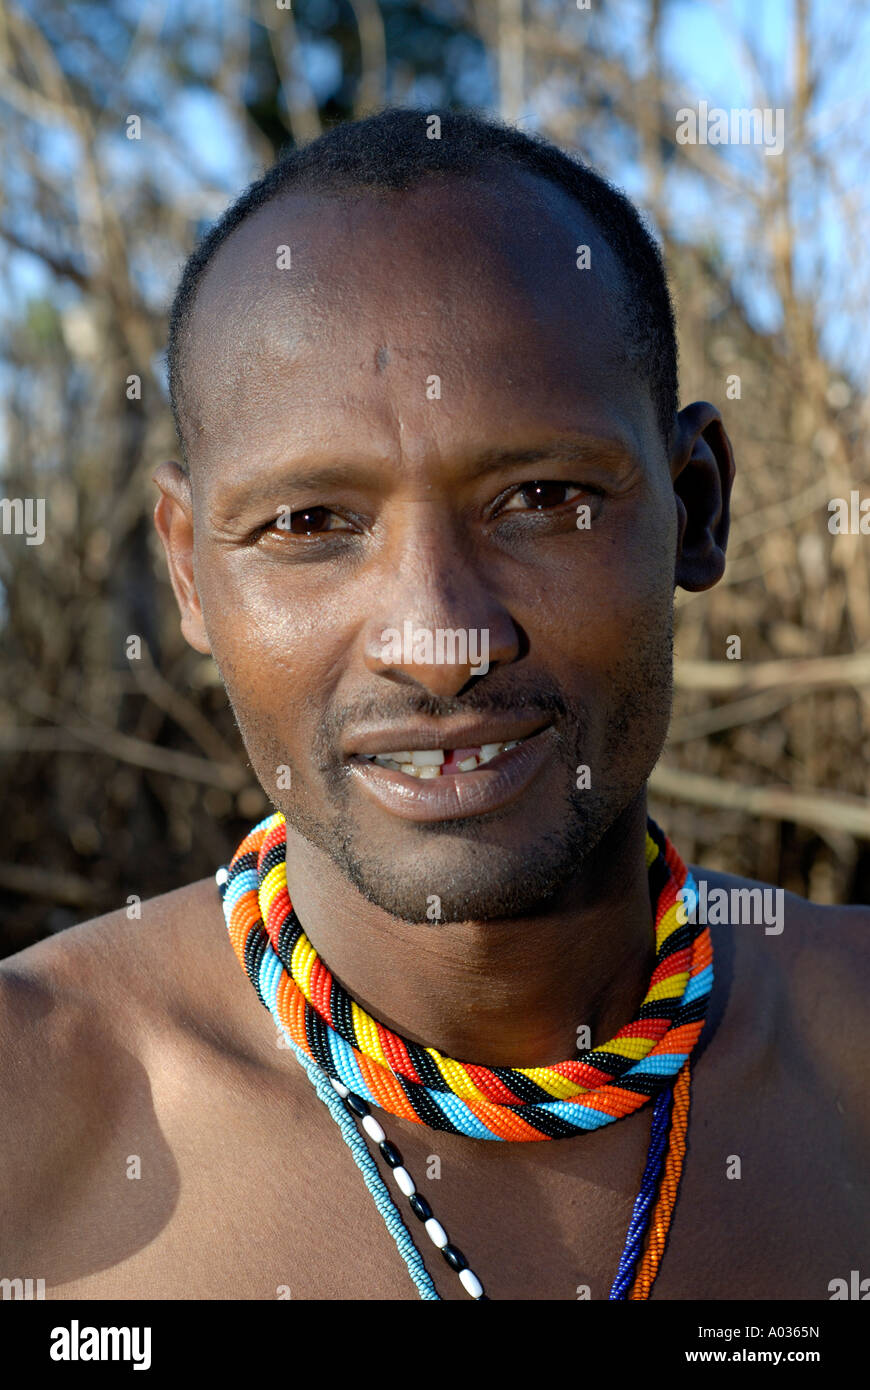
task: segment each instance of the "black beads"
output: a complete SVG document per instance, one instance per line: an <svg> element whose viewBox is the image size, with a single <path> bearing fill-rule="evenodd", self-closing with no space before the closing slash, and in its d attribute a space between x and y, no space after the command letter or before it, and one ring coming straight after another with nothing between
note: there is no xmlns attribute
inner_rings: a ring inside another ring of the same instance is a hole
<svg viewBox="0 0 870 1390"><path fill-rule="evenodd" d="M379 1149L386 1163L392 1168L403 1166L403 1159L399 1149L390 1141L385 1139L379 1143Z"/></svg>
<svg viewBox="0 0 870 1390"><path fill-rule="evenodd" d="M361 1117L369 1114L369 1106L364 1100L356 1095L352 1092L348 1090L348 1094L344 1098L345 1105L355 1114Z"/></svg>
<svg viewBox="0 0 870 1390"><path fill-rule="evenodd" d="M428 1220L434 1215L432 1209L428 1202L416 1191L409 1199L409 1203L413 1212L422 1223Z"/></svg>
<svg viewBox="0 0 870 1390"><path fill-rule="evenodd" d="M445 1260L452 1270L458 1272L469 1267L467 1259L464 1255L455 1245L449 1243L441 1248L441 1252Z"/></svg>

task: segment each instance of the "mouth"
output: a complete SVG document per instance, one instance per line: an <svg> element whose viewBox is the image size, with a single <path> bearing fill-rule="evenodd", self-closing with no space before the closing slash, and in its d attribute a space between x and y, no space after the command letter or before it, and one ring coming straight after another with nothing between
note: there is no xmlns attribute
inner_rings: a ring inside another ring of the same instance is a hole
<svg viewBox="0 0 870 1390"><path fill-rule="evenodd" d="M364 761L423 780L429 780L443 776L456 774L464 775L490 762L501 754L514 748L527 740L520 738L514 740L453 748L389 751L359 755Z"/></svg>
<svg viewBox="0 0 870 1390"><path fill-rule="evenodd" d="M355 781L371 799L393 815L418 822L462 819L497 811L519 798L555 751L554 726L546 725L521 734L511 729L512 737L473 744L469 737L445 739L446 747L392 747L389 742L369 742L369 748L351 753L346 760Z"/></svg>

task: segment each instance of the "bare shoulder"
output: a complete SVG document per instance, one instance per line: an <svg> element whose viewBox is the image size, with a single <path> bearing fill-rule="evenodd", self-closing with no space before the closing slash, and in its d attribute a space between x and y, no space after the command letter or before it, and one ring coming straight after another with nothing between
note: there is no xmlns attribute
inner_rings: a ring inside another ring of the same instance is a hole
<svg viewBox="0 0 870 1390"><path fill-rule="evenodd" d="M44 1039L80 1019L85 1026L108 1026L122 1018L128 1039L148 1009L169 1010L181 1004L185 991L184 965L204 947L203 937L220 916L214 883L202 880L177 890L119 909L70 928L0 962L0 1037L19 1054L37 1034Z"/></svg>
<svg viewBox="0 0 870 1390"><path fill-rule="evenodd" d="M819 951L828 955L845 954L865 980L870 969L870 906L820 904L773 885L697 866L691 866L698 890L698 911L706 911L712 927L726 924L733 930L746 928L745 937L758 941L773 939L782 945L781 959L795 960L802 955Z"/></svg>
<svg viewBox="0 0 870 1390"><path fill-rule="evenodd" d="M749 1015L765 1006L776 1020L775 1034L784 1053L799 1054L805 1064L814 1060L834 1074L860 1114L869 1114L862 1060L870 1043L870 1013L866 1004L870 980L870 907L819 904L772 885L692 866L698 888L699 906L707 911L716 958L717 943L730 969L735 1010L747 1024Z"/></svg>
<svg viewBox="0 0 870 1390"><path fill-rule="evenodd" d="M0 962L0 1088L7 1117L21 1105L33 1112L36 1089L40 1101L51 1093L61 1107L84 1086L93 1094L93 1068L104 1069L108 1055L116 1043L135 1053L160 1016L167 1018L184 1004L183 980L179 978L179 962L191 954L192 938L201 938L208 880L205 880L67 929Z"/></svg>
<svg viewBox="0 0 870 1390"><path fill-rule="evenodd" d="M151 1101L155 1068L184 1045L214 1050L216 1042L208 1036L212 1012L220 1011L222 969L213 970L201 1004L193 976L195 960L207 953L221 961L232 955L213 881L205 880L140 903L140 915L129 916L126 907L76 926L0 962L0 1192L16 1192L14 1210L4 1226L4 1251L30 1249L33 1238L101 1165L123 1118L134 1106L143 1116L153 1112Z"/></svg>

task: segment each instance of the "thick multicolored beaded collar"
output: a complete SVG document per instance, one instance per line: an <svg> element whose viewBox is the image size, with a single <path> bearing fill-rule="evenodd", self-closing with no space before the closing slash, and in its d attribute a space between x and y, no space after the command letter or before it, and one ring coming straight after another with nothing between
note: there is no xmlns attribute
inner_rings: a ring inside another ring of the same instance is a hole
<svg viewBox="0 0 870 1390"><path fill-rule="evenodd" d="M259 822L240 844L222 882L223 907L232 945L263 1005L306 1056L353 1093L395 1115L441 1130L483 1139L529 1141L564 1138L604 1126L635 1111L669 1087L688 1060L702 1030L713 981L712 946L707 926L681 921L679 890L697 892L693 877L656 823L647 821L646 857L655 925L655 965L638 1015L607 1042L545 1067L489 1067L455 1060L393 1032L366 1013L345 991L312 946L296 916L287 890L285 856L286 830L284 815L276 813Z"/></svg>

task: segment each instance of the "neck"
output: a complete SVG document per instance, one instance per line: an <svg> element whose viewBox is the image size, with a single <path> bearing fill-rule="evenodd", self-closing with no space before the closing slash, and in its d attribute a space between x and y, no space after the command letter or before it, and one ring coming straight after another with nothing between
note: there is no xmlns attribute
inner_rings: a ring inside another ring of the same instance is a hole
<svg viewBox="0 0 870 1390"><path fill-rule="evenodd" d="M351 996L380 1023L424 1046L432 1046L448 1056L482 1065L523 1067L552 1064L578 1055L578 1028L590 1029L579 1045L601 1045L634 1017L646 991L654 959L653 923L645 858L646 798L643 792L612 827L558 901L535 916L505 921L417 924L399 920L365 900L326 855L287 827L287 877L290 896L308 940Z"/></svg>

